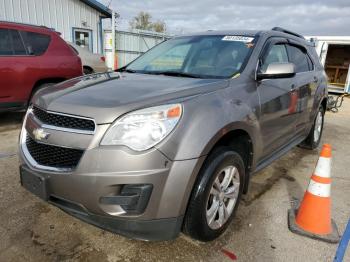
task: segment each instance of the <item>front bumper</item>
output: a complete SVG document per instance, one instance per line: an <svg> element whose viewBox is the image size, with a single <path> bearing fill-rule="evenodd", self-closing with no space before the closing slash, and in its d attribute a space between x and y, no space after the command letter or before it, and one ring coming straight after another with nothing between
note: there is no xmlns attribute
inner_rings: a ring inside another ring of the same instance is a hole
<svg viewBox="0 0 350 262"><path fill-rule="evenodd" d="M145 240L167 240L175 238L180 233L183 218L197 171L198 159L171 162L161 153L155 149L142 156L115 149L101 147L86 151L76 170L70 173L58 173L37 169L29 164L21 149L21 173L26 172L32 175L43 179L44 194L35 194L72 215L91 224L128 237ZM120 195L126 186L139 185L151 185L151 191L145 203L141 203L141 213L134 209L130 210L114 199ZM25 186L30 192L35 193L31 189Z"/></svg>
<svg viewBox="0 0 350 262"><path fill-rule="evenodd" d="M181 229L183 216L173 217L175 218L151 219L144 219L119 216L119 217L106 214L96 214L87 209L83 204L62 198L62 196L58 196L56 192L51 189L54 183L51 175L41 173L34 171L24 164L20 165L21 183L25 188L42 199L58 207L67 213L88 223L109 231L120 234L124 236L136 239L152 241L168 240L176 238Z"/></svg>

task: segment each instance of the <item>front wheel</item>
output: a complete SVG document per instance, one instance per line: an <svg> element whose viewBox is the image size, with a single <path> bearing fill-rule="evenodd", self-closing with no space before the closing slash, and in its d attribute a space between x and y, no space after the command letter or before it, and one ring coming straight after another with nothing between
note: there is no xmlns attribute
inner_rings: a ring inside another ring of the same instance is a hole
<svg viewBox="0 0 350 262"><path fill-rule="evenodd" d="M214 239L221 235L226 229L231 221L238 206L243 189L243 181L245 173L244 163L240 155L230 148L224 147L216 150L209 156L201 171L194 187L186 214L184 224L184 232L196 239L202 241L209 241Z"/></svg>
<svg viewBox="0 0 350 262"><path fill-rule="evenodd" d="M320 142L322 136L323 130L324 120L324 116L325 112L323 107L321 105L320 107L315 118L314 123L307 138L304 140L300 146L307 149L313 149L317 148Z"/></svg>

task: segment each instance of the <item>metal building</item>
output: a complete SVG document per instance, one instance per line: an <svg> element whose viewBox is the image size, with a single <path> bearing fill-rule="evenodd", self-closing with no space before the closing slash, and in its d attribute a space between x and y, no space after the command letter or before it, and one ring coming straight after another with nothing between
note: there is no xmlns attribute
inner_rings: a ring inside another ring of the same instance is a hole
<svg viewBox="0 0 350 262"><path fill-rule="evenodd" d="M117 30L115 36L115 43L117 62L117 67L122 67L126 65L156 45L172 37L164 33L160 33L151 31L140 30L126 31ZM108 42L107 38L111 37L111 30L106 30L104 31L106 39L105 41ZM107 66L111 68L110 60L107 62ZM108 60L108 55L106 55L107 60ZM112 47L107 47L108 49Z"/></svg>
<svg viewBox="0 0 350 262"><path fill-rule="evenodd" d="M102 19L111 18L111 11L105 6L95 0L0 0L0 20L41 25L52 28L61 33L61 36L66 40L87 48L95 53L103 53Z"/></svg>
<svg viewBox="0 0 350 262"><path fill-rule="evenodd" d="M170 38L168 35L161 33L139 30L134 30L133 32L123 31L116 31L116 52L118 60L118 66L123 66L127 64L156 45Z"/></svg>

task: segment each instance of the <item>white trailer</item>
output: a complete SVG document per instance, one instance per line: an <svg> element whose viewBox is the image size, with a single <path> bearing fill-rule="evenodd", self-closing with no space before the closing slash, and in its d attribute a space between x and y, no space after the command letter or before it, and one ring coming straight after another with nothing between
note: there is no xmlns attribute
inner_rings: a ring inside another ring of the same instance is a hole
<svg viewBox="0 0 350 262"><path fill-rule="evenodd" d="M309 36L305 38L315 42L317 52L319 56L321 62L324 67L328 77L328 83L329 91L335 93L350 93L350 36Z"/></svg>

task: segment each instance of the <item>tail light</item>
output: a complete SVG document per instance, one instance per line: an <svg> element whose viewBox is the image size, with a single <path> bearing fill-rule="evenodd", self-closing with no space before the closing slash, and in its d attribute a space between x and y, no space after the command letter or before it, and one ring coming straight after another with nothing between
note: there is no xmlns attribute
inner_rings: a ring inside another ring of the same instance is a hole
<svg viewBox="0 0 350 262"><path fill-rule="evenodd" d="M103 56L99 58L104 62L105 62L105 57Z"/></svg>

